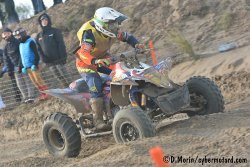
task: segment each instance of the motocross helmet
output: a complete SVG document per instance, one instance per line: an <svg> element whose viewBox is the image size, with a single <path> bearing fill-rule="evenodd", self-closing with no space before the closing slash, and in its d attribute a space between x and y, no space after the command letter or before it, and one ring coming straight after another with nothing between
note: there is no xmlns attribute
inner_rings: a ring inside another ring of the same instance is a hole
<svg viewBox="0 0 250 167"><path fill-rule="evenodd" d="M27 33L25 29L23 28L16 28L18 29L14 30L13 35L18 39L22 41L23 40L24 40L27 35Z"/></svg>
<svg viewBox="0 0 250 167"><path fill-rule="evenodd" d="M94 21L96 29L105 35L110 37L115 38L117 35L119 29L119 25L125 20L129 18L128 17L121 13L111 8L107 7L103 7L96 10L93 21Z"/></svg>

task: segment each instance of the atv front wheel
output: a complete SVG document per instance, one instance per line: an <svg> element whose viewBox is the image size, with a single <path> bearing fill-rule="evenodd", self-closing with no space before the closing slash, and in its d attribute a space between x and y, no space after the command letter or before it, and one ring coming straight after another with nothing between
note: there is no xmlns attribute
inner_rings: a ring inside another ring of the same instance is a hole
<svg viewBox="0 0 250 167"><path fill-rule="evenodd" d="M151 137L155 136L155 129L149 117L139 108L126 108L128 109L123 109L117 112L117 113L114 118L113 123L113 134L116 142L119 143L127 143L125 142L133 141L144 138Z"/></svg>
<svg viewBox="0 0 250 167"><path fill-rule="evenodd" d="M67 116L68 115L61 113L57 112L52 114L45 120L43 127L43 140L48 150L53 156L60 157L74 157L78 156L81 148L81 137L78 129L76 125L71 118Z"/></svg>
<svg viewBox="0 0 250 167"><path fill-rule="evenodd" d="M188 115L191 116L198 114L199 115L204 115L214 113L223 112L224 108L224 100L220 90L216 84L211 80L208 78L200 76L195 76L186 81L186 84L188 87L190 95L190 103L191 107L197 108L201 109L197 111L187 112Z"/></svg>

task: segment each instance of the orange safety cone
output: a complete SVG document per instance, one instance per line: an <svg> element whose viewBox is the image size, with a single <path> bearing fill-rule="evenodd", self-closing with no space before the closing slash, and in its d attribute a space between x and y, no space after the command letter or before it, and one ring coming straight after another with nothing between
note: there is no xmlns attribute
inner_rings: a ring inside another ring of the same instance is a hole
<svg viewBox="0 0 250 167"><path fill-rule="evenodd" d="M163 161L164 155L164 154L162 150L159 146L157 146L155 147L150 149L149 152L151 156L151 157L153 160L155 164L155 167L169 167L171 166L167 163L169 162L165 162Z"/></svg>
<svg viewBox="0 0 250 167"><path fill-rule="evenodd" d="M153 61L153 65L156 65L157 63L156 56L154 50L153 44L152 40L149 41L149 45L151 52L152 59Z"/></svg>

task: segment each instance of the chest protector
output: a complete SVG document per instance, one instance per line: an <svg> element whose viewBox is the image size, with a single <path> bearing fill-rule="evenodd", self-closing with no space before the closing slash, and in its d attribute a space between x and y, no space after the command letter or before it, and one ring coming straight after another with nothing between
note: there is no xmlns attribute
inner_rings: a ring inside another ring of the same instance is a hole
<svg viewBox="0 0 250 167"><path fill-rule="evenodd" d="M114 43L116 38L105 37L102 33L98 32L90 23L94 21L92 20L91 20L82 25L82 26L78 32L76 33L81 45L82 39L82 37L85 31L90 30L91 30L95 39L95 44L94 48L91 52L91 55L97 58L103 58L111 47L113 43Z"/></svg>

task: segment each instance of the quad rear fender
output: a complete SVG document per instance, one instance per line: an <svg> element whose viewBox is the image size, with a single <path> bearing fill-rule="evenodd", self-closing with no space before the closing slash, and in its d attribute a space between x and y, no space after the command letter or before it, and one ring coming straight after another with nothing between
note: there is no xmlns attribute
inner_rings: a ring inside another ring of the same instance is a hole
<svg viewBox="0 0 250 167"><path fill-rule="evenodd" d="M60 99L72 105L73 105L77 112L78 113L82 113L89 112L90 110L90 103L89 105L90 94L86 92L80 93L77 92L71 89L67 88L63 89L51 89L43 91L44 93L49 94L49 95Z"/></svg>

